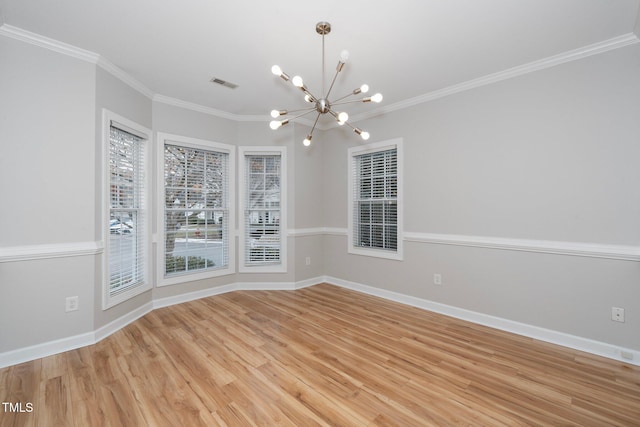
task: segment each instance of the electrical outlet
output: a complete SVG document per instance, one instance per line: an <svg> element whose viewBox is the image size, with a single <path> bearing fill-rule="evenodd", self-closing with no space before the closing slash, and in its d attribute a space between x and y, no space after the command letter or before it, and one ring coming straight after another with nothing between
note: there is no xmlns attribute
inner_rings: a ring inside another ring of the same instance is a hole
<svg viewBox="0 0 640 427"><path fill-rule="evenodd" d="M442 278L441 274L437 273L436 272L433 276L433 283L436 285L442 285Z"/></svg>
<svg viewBox="0 0 640 427"><path fill-rule="evenodd" d="M78 296L71 296L73 297L68 297L66 298L66 302L65 311L68 312L75 311L79 309L79 301Z"/></svg>
<svg viewBox="0 0 640 427"><path fill-rule="evenodd" d="M625 322L624 312L624 308L614 307L612 307L611 312L611 318L613 321L620 322Z"/></svg>
<svg viewBox="0 0 640 427"><path fill-rule="evenodd" d="M305 259L305 262L306 266L310 266L311 264L311 257L307 256Z"/></svg>

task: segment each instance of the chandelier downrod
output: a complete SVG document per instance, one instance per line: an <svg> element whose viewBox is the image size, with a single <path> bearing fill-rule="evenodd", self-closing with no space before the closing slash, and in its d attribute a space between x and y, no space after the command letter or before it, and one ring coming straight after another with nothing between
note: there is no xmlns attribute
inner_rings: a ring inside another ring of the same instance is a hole
<svg viewBox="0 0 640 427"><path fill-rule="evenodd" d="M313 133L315 129L320 116L328 113L335 118L339 125L347 124L355 133L359 135L365 140L369 139L369 133L351 125L348 121L348 115L345 111L337 112L331 107L337 105L341 105L358 102L375 102L377 103L382 101L382 95L378 93L370 97L366 97L359 100L347 101L342 101L351 96L357 95L368 92L368 85L365 84L349 93L339 98L332 102L329 101L329 96L339 75L347 61L349 56L348 51L344 50L341 53L340 58L336 67L336 72L331 82L329 89L325 93L325 42L324 37L331 32L331 24L327 22L321 21L316 24L316 32L322 36L322 68L321 72L322 84L321 98L315 97L307 88L302 78L296 75L291 79L279 66L275 65L272 68L272 73L285 81L290 81L295 86L301 89L305 96L306 101L315 104L312 108L289 111L287 110L272 110L271 115L274 118L284 116L293 111L304 111L304 112L292 118L279 121L275 120L270 122L270 127L275 130L295 119L315 111L318 113L312 128L310 132L303 142L305 146L310 145Z"/></svg>

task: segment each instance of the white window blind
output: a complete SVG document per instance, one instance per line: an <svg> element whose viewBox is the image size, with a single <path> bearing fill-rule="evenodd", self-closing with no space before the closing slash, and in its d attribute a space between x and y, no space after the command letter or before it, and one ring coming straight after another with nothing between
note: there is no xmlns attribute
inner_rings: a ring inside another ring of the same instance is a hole
<svg viewBox="0 0 640 427"><path fill-rule="evenodd" d="M396 252L398 248L398 165L397 148L352 156L353 190L353 202L352 217L353 230L352 235L354 247L376 249Z"/></svg>
<svg viewBox="0 0 640 427"><path fill-rule="evenodd" d="M108 263L109 296L116 296L128 290L145 282L145 264L146 260L145 239L145 214L144 210L145 179L144 173L145 169L144 141L141 137L128 132L111 123L109 138L109 223Z"/></svg>
<svg viewBox="0 0 640 427"><path fill-rule="evenodd" d="M282 211L282 172L281 154L247 154L244 159L245 163L244 220L244 264L248 266L273 265L281 263L283 236L281 225Z"/></svg>
<svg viewBox="0 0 640 427"><path fill-rule="evenodd" d="M165 277L196 272L224 269L229 267L230 246L229 242L230 206L229 181L229 153L164 143L164 233L165 237L164 252Z"/></svg>

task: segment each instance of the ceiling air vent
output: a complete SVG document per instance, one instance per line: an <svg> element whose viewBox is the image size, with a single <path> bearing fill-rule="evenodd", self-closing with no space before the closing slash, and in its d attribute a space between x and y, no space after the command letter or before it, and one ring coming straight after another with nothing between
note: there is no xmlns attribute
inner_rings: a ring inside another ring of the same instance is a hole
<svg viewBox="0 0 640 427"><path fill-rule="evenodd" d="M211 79L210 82L218 84L231 89L234 89L238 87L238 85L218 78L216 78L215 77Z"/></svg>

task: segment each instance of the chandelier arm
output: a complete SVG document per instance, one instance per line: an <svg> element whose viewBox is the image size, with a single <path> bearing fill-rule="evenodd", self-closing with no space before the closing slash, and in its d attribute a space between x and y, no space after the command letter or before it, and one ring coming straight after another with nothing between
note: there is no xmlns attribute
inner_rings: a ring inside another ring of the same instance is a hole
<svg viewBox="0 0 640 427"><path fill-rule="evenodd" d="M352 92L331 102L332 105L337 103L338 102L351 96L356 95ZM356 101L350 101L353 102L358 102Z"/></svg>
<svg viewBox="0 0 640 427"><path fill-rule="evenodd" d="M316 108L315 107L307 109L305 112L288 119L290 121L294 120L298 118L306 115L316 110ZM300 111L299 109L298 111Z"/></svg>
<svg viewBox="0 0 640 427"><path fill-rule="evenodd" d="M309 107L300 109L292 110L285 110L288 112L285 114L296 113L301 111L305 111L307 112L316 108L314 107ZM292 120L291 118L290 120Z"/></svg>
<svg viewBox="0 0 640 427"><path fill-rule="evenodd" d="M321 114L322 113L318 113L318 114L315 120L312 128L309 134L309 136L313 136L312 135L316 127L318 121Z"/></svg>
<svg viewBox="0 0 640 427"><path fill-rule="evenodd" d="M329 99L329 95L333 87L339 73L340 73L341 68L339 65L335 74L329 89L326 95L325 94L325 99ZM338 64L342 64L344 63L340 63Z"/></svg>
<svg viewBox="0 0 640 427"><path fill-rule="evenodd" d="M345 121L344 124L345 124L351 128L353 130L357 129L347 121Z"/></svg>
<svg viewBox="0 0 640 427"><path fill-rule="evenodd" d="M335 102L335 101L331 103L332 106L339 105L341 105L353 103L365 102L364 99L360 99L358 100L354 100L339 102ZM345 97L341 98L344 99Z"/></svg>

